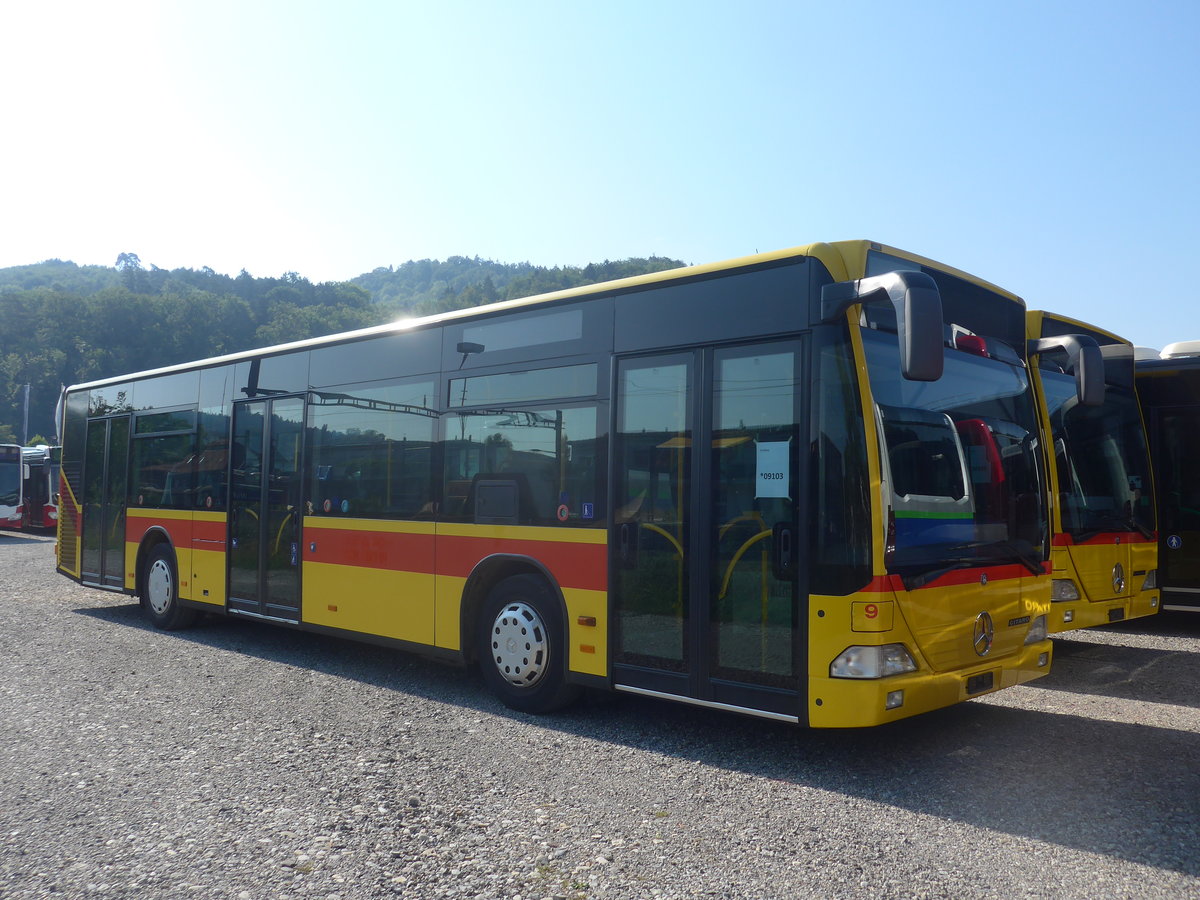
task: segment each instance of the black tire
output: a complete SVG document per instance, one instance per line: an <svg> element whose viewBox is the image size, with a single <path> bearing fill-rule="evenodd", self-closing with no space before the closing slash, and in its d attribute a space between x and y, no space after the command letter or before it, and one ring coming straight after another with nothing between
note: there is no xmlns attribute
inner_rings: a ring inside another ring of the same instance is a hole
<svg viewBox="0 0 1200 900"><path fill-rule="evenodd" d="M197 621L199 614L196 610L182 606L179 600L177 568L173 552L167 544L159 544L149 553L141 581L142 591L141 604L153 625L162 630L176 630L189 627Z"/></svg>
<svg viewBox="0 0 1200 900"><path fill-rule="evenodd" d="M566 639L558 599L544 579L533 575L521 575L508 578L496 585L484 601L479 620L478 639L479 662L483 678L488 687L508 707L528 713L544 713L566 706L579 696L579 687L566 683Z"/></svg>

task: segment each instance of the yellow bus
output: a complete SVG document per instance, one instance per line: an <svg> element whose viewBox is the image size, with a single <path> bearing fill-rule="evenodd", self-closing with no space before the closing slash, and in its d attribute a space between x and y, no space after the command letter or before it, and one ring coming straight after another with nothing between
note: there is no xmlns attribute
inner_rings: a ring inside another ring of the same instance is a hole
<svg viewBox="0 0 1200 900"><path fill-rule="evenodd" d="M1141 358L1136 363L1137 389L1149 436L1152 465L1155 478L1159 528L1159 586L1164 610L1200 611L1200 341L1184 341L1169 345L1153 357Z"/></svg>
<svg viewBox="0 0 1200 900"><path fill-rule="evenodd" d="M1134 349L1130 342L1085 323L1045 311L1030 311L1027 316L1033 370L1048 459L1051 504L1052 611L1047 627L1053 633L1156 614L1159 608L1157 577L1158 542L1150 463L1144 425L1134 386ZM1098 344L1103 358L1103 402L1088 406L1078 395L1070 343L1062 340L1071 336Z"/></svg>
<svg viewBox="0 0 1200 900"><path fill-rule="evenodd" d="M1039 677L1049 670L1050 569L1044 470L1019 297L946 266L872 242L825 243L590 286L75 386L66 391L58 570L86 585L137 596L156 627L183 628L203 613L251 618L413 650L480 668L489 687L510 707L538 713L564 705L582 688L619 690L820 727L868 726L931 710Z"/></svg>

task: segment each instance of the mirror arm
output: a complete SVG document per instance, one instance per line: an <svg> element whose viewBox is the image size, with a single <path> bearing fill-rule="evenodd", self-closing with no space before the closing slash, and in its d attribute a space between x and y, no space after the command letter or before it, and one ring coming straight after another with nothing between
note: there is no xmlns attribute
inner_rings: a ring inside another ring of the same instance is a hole
<svg viewBox="0 0 1200 900"><path fill-rule="evenodd" d="M1028 340L1027 351L1029 356L1060 352L1066 355L1069 370L1075 375L1078 400L1085 406L1099 406L1104 402L1105 388L1104 359L1100 348L1094 338L1086 335L1063 335Z"/></svg>
<svg viewBox="0 0 1200 900"><path fill-rule="evenodd" d="M905 379L921 381L937 381L942 375L944 358L943 316L940 294L933 278L924 272L910 271L896 271L851 281L823 285L821 295L821 318L823 322L833 322L844 316L847 310L856 303L877 303L890 301L895 308L902 370Z"/></svg>

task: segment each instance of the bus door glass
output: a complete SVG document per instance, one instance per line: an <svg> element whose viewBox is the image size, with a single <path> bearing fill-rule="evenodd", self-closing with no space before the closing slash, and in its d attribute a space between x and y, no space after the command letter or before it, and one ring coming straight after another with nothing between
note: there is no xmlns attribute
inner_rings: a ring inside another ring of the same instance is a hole
<svg viewBox="0 0 1200 900"><path fill-rule="evenodd" d="M17 511L21 504L22 476L22 451L17 445L0 445L0 520L16 519Z"/></svg>
<svg viewBox="0 0 1200 900"><path fill-rule="evenodd" d="M613 491L612 590L617 637L614 660L616 681L624 686L795 715L800 671L796 632L801 543L798 527L800 503L799 344L775 343L626 360L619 362Z"/></svg>
<svg viewBox="0 0 1200 900"><path fill-rule="evenodd" d="M1165 590L1192 594L1200 592L1200 417L1196 408L1165 408L1157 411L1156 424L1157 443L1155 461L1160 514L1159 587Z"/></svg>
<svg viewBox="0 0 1200 900"><path fill-rule="evenodd" d="M231 610L292 621L298 620L300 605L299 578L301 506L300 502L304 399L290 397L238 402L234 408L231 466L229 528L229 606Z"/></svg>
<svg viewBox="0 0 1200 900"><path fill-rule="evenodd" d="M124 585L125 513L128 472L129 416L89 420L87 427L83 476L84 484L82 503L82 563L81 580L86 584L120 588Z"/></svg>

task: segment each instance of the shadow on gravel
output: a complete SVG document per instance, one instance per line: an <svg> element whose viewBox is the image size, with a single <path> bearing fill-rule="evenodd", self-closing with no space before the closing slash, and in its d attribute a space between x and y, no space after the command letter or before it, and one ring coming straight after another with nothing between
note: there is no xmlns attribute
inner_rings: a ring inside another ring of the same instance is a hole
<svg viewBox="0 0 1200 900"><path fill-rule="evenodd" d="M539 718L507 710L484 691L479 676L390 649L248 621L212 619L194 630L162 634L163 640L182 640L355 680L370 685L661 757L665 765L680 759L781 783L808 787L1014 836L1049 842L1144 865L1200 877L1200 734L971 702L871 730L807 731L776 723L627 695L593 695L574 709ZM76 612L117 624L150 631L135 602L108 607L82 608ZM1115 649L1080 644L1074 658L1086 661L1093 650ZM1188 690L1180 686L1168 702L1178 702Z"/></svg>
<svg viewBox="0 0 1200 900"><path fill-rule="evenodd" d="M7 544L16 544L53 543L55 539L51 533L0 531L0 548L2 548Z"/></svg>
<svg viewBox="0 0 1200 900"><path fill-rule="evenodd" d="M1129 646L1121 643L1123 633L1194 639L1200 634L1200 618L1196 614L1164 613L1151 619L1102 629L1108 639L1105 643L1061 637L1055 639L1052 671L1036 685L1044 689L1200 708L1200 653Z"/></svg>

